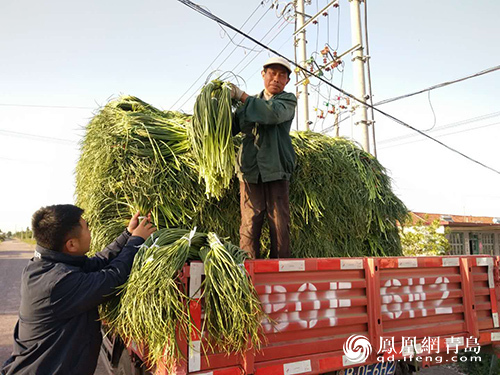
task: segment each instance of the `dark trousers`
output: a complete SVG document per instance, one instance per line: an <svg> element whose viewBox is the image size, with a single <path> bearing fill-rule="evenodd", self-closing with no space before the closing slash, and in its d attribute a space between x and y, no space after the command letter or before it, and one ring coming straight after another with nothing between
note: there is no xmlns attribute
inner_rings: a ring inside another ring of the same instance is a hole
<svg viewBox="0 0 500 375"><path fill-rule="evenodd" d="M271 244L270 255L271 258L290 258L290 221L289 198L289 181L281 180L280 181L262 182L255 184L240 181L240 203L241 215L240 238L240 247L249 253L254 258L260 258L260 239L264 218L267 217L270 233L270 240Z"/></svg>

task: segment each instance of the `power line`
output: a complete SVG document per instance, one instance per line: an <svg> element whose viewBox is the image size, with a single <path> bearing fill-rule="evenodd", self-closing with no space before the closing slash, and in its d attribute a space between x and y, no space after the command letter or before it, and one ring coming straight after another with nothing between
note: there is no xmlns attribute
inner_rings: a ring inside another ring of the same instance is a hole
<svg viewBox="0 0 500 375"><path fill-rule="evenodd" d="M15 158L11 158L5 157L0 156L0 159L3 160L18 162L28 163L41 164L50 164L52 163L48 161L32 160L27 160Z"/></svg>
<svg viewBox="0 0 500 375"><path fill-rule="evenodd" d="M238 73L239 76L263 51L261 51L252 58ZM279 31L278 31L276 35L273 38L269 40L269 43L273 42L286 28L284 27ZM261 71L261 68L260 68L250 76L250 78L258 72ZM285 43L286 43L293 37L289 37ZM264 37L268 35L267 33ZM282 27L281 24L280 27Z"/></svg>
<svg viewBox="0 0 500 375"><path fill-rule="evenodd" d="M226 57L214 70L214 71L218 71L221 67L233 54L238 48L238 46L235 46L231 52ZM202 83L182 104L180 107L181 108L190 100L194 97L197 92L203 87L204 83ZM251 31L256 27L269 11L269 8L254 25L249 31L250 32ZM280 21L279 19L270 29L265 35L267 35ZM209 66L200 77L204 75L210 66ZM245 55L242 60L244 60L249 55ZM196 82L195 81L191 87L200 79L198 78ZM257 53L259 54L264 50L262 50ZM243 36L242 41L244 38Z"/></svg>
<svg viewBox="0 0 500 375"><path fill-rule="evenodd" d="M170 110L191 90L201 78L203 78L208 70L210 69L212 65L223 53L232 43L231 37L226 45L207 67L193 83L179 98L170 108ZM255 9L245 21L241 27L242 29L264 3L262 1ZM270 8L268 8L266 12L263 14L252 28L251 30L262 20L265 15L269 12ZM229 54L226 58L221 64L225 62L237 49L237 45ZM180 107L182 108L186 102L190 100L194 94L193 93ZM225 34L229 36L228 32Z"/></svg>
<svg viewBox="0 0 500 375"><path fill-rule="evenodd" d="M428 132L438 132L444 130L461 126L466 125L470 123L476 122L492 118L500 116L500 111L492 113L464 120L447 124L431 130ZM410 134L391 138L380 141L379 144L384 144L389 143L398 142L405 139L412 138L418 136L417 134Z"/></svg>
<svg viewBox="0 0 500 375"><path fill-rule="evenodd" d="M249 66L251 62L253 62L258 55L257 55L238 72L238 75L241 75L244 70ZM293 35L292 35L289 37L277 48L280 49L286 44L293 38ZM282 28L269 42L270 43L280 35L285 29L286 28ZM257 70L252 73L249 77L249 79L253 78L255 74L259 73L262 69L260 66ZM261 53L260 51L259 54Z"/></svg>
<svg viewBox="0 0 500 375"><path fill-rule="evenodd" d="M49 137L35 134L25 133L13 131L8 130L0 129L0 133L6 134L8 136L27 138L38 140L54 142L57 142L69 144L73 144L77 143L77 142L67 139L58 138L54 137Z"/></svg>
<svg viewBox="0 0 500 375"><path fill-rule="evenodd" d="M30 107L37 108L47 108L68 109L78 109L93 110L97 108L93 107L75 106L50 105L46 105L26 104L17 104L11 103L13 104L5 103L0 103L0 106L9 107L27 107L32 108Z"/></svg>
<svg viewBox="0 0 500 375"><path fill-rule="evenodd" d="M500 70L500 65L486 69L474 74L458 79L451 81L449 81L435 85L419 91L412 93L392 98L380 101L374 104L374 106L378 106L402 99L410 97L424 92L429 91L463 81L480 76L486 74L499 70Z"/></svg>
<svg viewBox="0 0 500 375"><path fill-rule="evenodd" d="M268 31L262 38L263 41L280 22L283 22L282 23L278 28L278 33L267 43L271 43L285 28L282 28L283 26L287 24L286 19L285 21L281 21L279 18L277 21ZM233 67L232 71L235 71L242 62L248 58L251 55L247 54ZM263 50L257 52L254 57L251 61L252 61L264 51L264 49L261 49ZM244 70L248 64L240 71L240 73Z"/></svg>
<svg viewBox="0 0 500 375"><path fill-rule="evenodd" d="M260 22L269 11L269 10L273 8L269 8L266 12L254 25L248 32L251 32ZM280 21L279 18L276 22L267 32L262 38L265 38L279 23ZM232 52L226 58L223 62L221 62L217 68L218 69L222 66L237 49L238 48L234 48ZM249 56L249 54L245 54L241 61L233 68L233 72L235 70L237 66ZM259 51L254 51L252 52L257 52L257 55L264 51L264 49L263 49ZM243 36L242 40L245 39Z"/></svg>
<svg viewBox="0 0 500 375"><path fill-rule="evenodd" d="M460 130L444 134L439 135L438 137L445 137L451 135L467 132L492 126L494 126L500 124L500 122L496 122L490 124L482 125L467 129ZM383 148L383 149L395 147L409 144L419 142L424 140L422 139L418 139L416 140L411 140L407 142L401 143L399 143L395 145L389 145L381 148Z"/></svg>
<svg viewBox="0 0 500 375"><path fill-rule="evenodd" d="M422 130L427 132L433 130L436 125L437 121L436 113L435 113L431 100L430 96L431 92L432 91L428 91L428 100L433 116L433 125L428 129Z"/></svg>
<svg viewBox="0 0 500 375"><path fill-rule="evenodd" d="M208 18L241 34L255 43L286 60L291 64L306 73L334 88L338 91L361 104L373 109L379 113L399 124L415 131L446 148L449 150L458 154L472 162L477 164L500 175L500 171L486 165L451 147L406 123L399 119L367 103L344 90L339 88L323 78L309 72L307 70L285 56L240 30L218 17L202 8L196 4L189 0L177 0L180 2ZM500 66L499 66L493 70L500 69Z"/></svg>
<svg viewBox="0 0 500 375"><path fill-rule="evenodd" d="M376 108L375 109L376 111L391 119L396 122L417 132L422 135L446 148L451 151L456 153L462 156L472 162L477 164L498 174L500 174L500 171L488 166L481 162L480 162L457 150L432 137L425 133L417 129L389 114Z"/></svg>
<svg viewBox="0 0 500 375"><path fill-rule="evenodd" d="M340 112L339 115L339 117L347 113L348 115L348 116L341 119L335 124L324 129L322 129L320 133L322 134L326 134L331 130L332 130L343 122L351 118L352 116L350 112Z"/></svg>
<svg viewBox="0 0 500 375"><path fill-rule="evenodd" d="M251 60L242 68L235 75L238 76L266 49L263 49L259 51L252 50L249 52L257 52ZM229 59L238 48L239 45L237 44L225 59L213 70L218 71L224 63ZM283 24L286 28L287 21L285 19L278 28L279 30L275 36L267 42L269 44L284 31ZM203 86L203 83L180 105L180 109L181 108L192 99L195 95ZM261 16L248 32L252 32L267 14L272 7L271 7ZM182 96L184 96L196 83L202 77L203 77L212 64L217 58L209 65L209 66ZM262 38L263 39L267 37L270 33L281 21L279 18L276 22L267 32ZM245 54L241 60L233 67L232 71L235 71L238 66L250 56L250 54ZM246 36L242 36L242 40L244 40ZM247 23L248 19L242 26L242 27ZM260 5L264 4L263 0ZM291 36L288 40L292 38Z"/></svg>

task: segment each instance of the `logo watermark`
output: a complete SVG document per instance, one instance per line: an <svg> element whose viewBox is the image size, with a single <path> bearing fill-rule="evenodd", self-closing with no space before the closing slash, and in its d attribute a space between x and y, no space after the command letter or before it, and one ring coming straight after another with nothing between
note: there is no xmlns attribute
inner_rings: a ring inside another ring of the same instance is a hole
<svg viewBox="0 0 500 375"><path fill-rule="evenodd" d="M361 335L351 335L344 344L343 347L344 353L348 360L354 363L361 363L366 361L372 352L372 346L369 341L365 336Z"/></svg>
<svg viewBox="0 0 500 375"><path fill-rule="evenodd" d="M432 362L438 364L460 362L481 362L481 357L478 355L480 351L480 346L476 338L472 336L468 338L460 337L451 337L447 338L433 337L425 337L419 340L415 337L403 337L401 341L401 346L395 344L395 337L380 337L380 341L377 353L377 362L383 363L398 360L423 362L421 361ZM365 362L374 350L368 338L362 335L351 335L343 345L345 357L349 364L361 364ZM472 355L462 355L465 354L469 353Z"/></svg>

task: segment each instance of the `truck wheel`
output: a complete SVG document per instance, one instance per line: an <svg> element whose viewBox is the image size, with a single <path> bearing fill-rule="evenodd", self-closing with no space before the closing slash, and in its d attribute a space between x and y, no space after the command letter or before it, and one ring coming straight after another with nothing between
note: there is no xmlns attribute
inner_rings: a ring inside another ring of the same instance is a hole
<svg viewBox="0 0 500 375"><path fill-rule="evenodd" d="M130 357L126 349L124 349L121 354L115 374L118 375L135 375L133 371L132 362Z"/></svg>

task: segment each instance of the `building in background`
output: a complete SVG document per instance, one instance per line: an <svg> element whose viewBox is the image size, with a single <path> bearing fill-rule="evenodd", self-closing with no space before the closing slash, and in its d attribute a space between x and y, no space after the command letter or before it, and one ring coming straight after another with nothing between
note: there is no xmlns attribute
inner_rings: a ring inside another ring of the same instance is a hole
<svg viewBox="0 0 500 375"><path fill-rule="evenodd" d="M442 229L442 233L445 233L445 229L448 228L446 236L451 247L449 255L474 255L479 254L500 255L500 217L465 216L416 212L411 212L413 224L422 223L429 226L434 220L439 220Z"/></svg>

